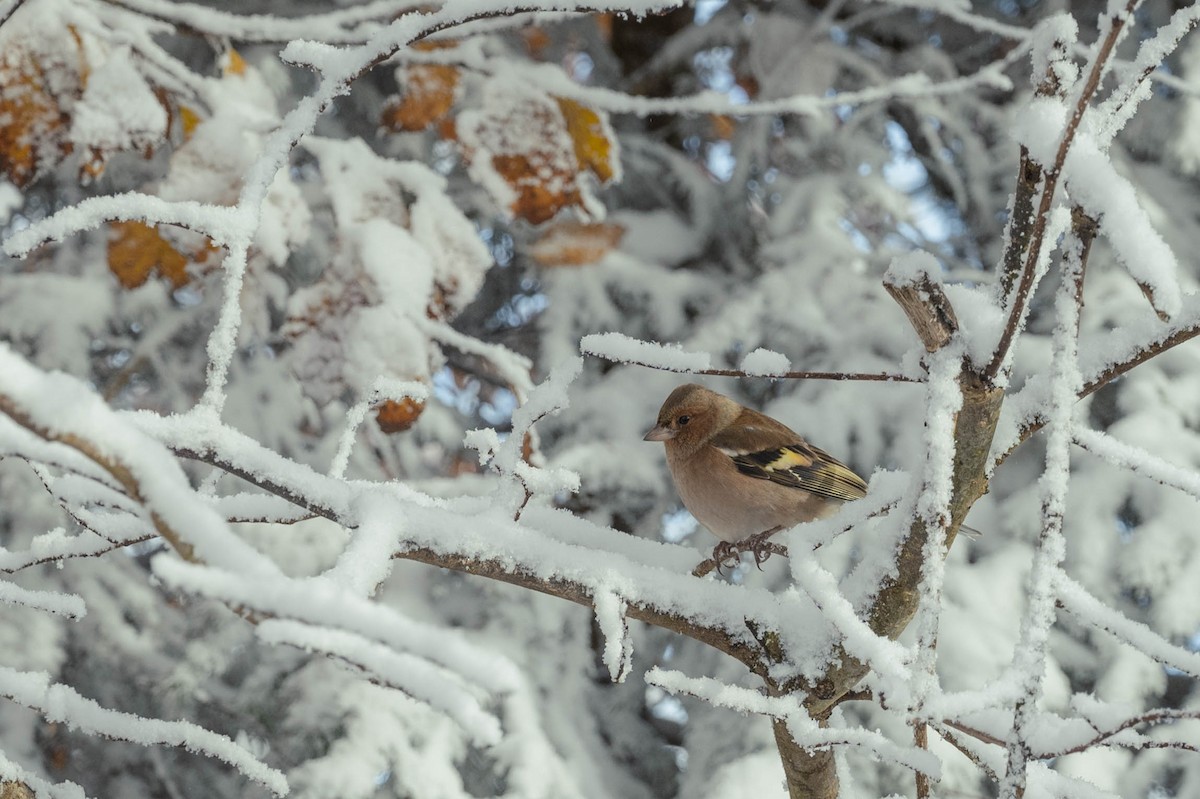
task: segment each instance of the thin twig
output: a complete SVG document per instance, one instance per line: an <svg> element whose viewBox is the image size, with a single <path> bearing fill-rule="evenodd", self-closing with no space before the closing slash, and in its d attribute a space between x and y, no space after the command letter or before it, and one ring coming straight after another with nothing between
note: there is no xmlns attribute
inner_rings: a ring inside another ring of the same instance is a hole
<svg viewBox="0 0 1200 799"><path fill-rule="evenodd" d="M1200 335L1200 320L1178 329L1161 339L1146 345L1131 356L1110 366L1097 376L1087 381L1077 395L1076 399L1080 401L1141 364L1174 347ZM992 465L993 469L1009 457L1019 446L1045 426L1048 421L1044 415L1038 412L1025 422L1021 428L1014 443L1003 453L996 457Z"/></svg>
<svg viewBox="0 0 1200 799"><path fill-rule="evenodd" d="M865 381L923 383L924 379L901 374L886 373L835 372L813 371L791 371L784 373L768 375L751 374L741 370L729 369L708 369L698 370L665 366L660 364L653 364L636 360L611 358L601 355L595 355L609 361L675 373L742 378L803 379L841 381Z"/></svg>
<svg viewBox="0 0 1200 799"><path fill-rule="evenodd" d="M1029 299L1044 238L1049 223L1050 211L1058 181L1062 176L1067 154L1073 142L1081 120L1098 88L1106 67L1124 26L1141 0L1128 0L1124 12L1114 15L1107 33L1100 45L1057 150L1052 166L1045 169L1042 193L1023 270L1009 308L1009 316L999 343L982 376L989 384L993 382L1002 367L1024 315L1025 307Z"/></svg>
<svg viewBox="0 0 1200 799"><path fill-rule="evenodd" d="M999 782L999 775L975 753L968 748L966 744L942 725L935 725L936 730L941 738L956 749L995 782Z"/></svg>
<svg viewBox="0 0 1200 799"><path fill-rule="evenodd" d="M1006 741L983 731L967 726L959 722L951 720L945 720L942 724L984 742L1002 747L1006 746Z"/></svg>
<svg viewBox="0 0 1200 799"><path fill-rule="evenodd" d="M10 19L13 14L26 0L8 0L0 6L0 26L2 26Z"/></svg>

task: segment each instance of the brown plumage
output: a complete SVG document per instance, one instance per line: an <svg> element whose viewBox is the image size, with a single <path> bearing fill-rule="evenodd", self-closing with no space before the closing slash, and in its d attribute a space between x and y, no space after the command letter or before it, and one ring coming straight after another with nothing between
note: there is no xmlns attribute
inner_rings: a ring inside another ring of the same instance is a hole
<svg viewBox="0 0 1200 799"><path fill-rule="evenodd" d="M865 496L867 484L853 471L776 420L696 384L686 384L672 391L660 410L656 426L647 433L644 440L664 442L668 465L683 503L697 520L723 541L734 542L777 527L787 527L831 515L843 503Z"/></svg>

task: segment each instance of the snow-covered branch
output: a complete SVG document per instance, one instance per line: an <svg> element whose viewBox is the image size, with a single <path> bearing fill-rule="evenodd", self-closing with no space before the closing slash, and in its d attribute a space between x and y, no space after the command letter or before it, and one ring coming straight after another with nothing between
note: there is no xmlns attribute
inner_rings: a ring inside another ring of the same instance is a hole
<svg viewBox="0 0 1200 799"><path fill-rule="evenodd" d="M53 683L45 673L24 672L0 666L0 696L41 712L50 722L60 722L92 734L148 745L180 746L219 759L270 790L277 796L285 796L289 791L287 781L282 773L265 765L244 748L229 738L209 731L188 722L149 719L101 707L98 703L83 697L68 687Z"/></svg>

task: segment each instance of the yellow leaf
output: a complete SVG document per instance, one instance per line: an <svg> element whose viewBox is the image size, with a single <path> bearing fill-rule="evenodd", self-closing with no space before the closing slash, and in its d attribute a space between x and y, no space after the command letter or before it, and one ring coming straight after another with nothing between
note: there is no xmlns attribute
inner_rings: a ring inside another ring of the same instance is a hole
<svg viewBox="0 0 1200 799"><path fill-rule="evenodd" d="M235 49L231 48L222 56L221 63L222 72L224 76L232 75L244 75L247 69L247 64L243 58Z"/></svg>
<svg viewBox="0 0 1200 799"><path fill-rule="evenodd" d="M603 184L611 181L615 175L615 169L613 161L613 143L610 138L608 127L598 113L573 100L565 98L555 98L561 111L574 146L575 155L581 168L589 169Z"/></svg>
<svg viewBox="0 0 1200 799"><path fill-rule="evenodd" d="M197 127L202 120L199 114L194 110L188 106L180 104L179 109L179 113L181 122L184 141L189 140Z"/></svg>
<svg viewBox="0 0 1200 799"><path fill-rule="evenodd" d="M190 280L186 270L187 259L175 249L161 234L157 228L135 221L112 222L107 251L108 266L123 287L130 289L140 286L154 273L169 281L174 289L178 289Z"/></svg>

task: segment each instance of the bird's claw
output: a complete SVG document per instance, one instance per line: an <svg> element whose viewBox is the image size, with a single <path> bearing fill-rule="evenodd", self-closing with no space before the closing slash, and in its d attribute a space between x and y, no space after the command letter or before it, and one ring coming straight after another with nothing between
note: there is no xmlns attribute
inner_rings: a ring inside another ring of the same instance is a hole
<svg viewBox="0 0 1200 799"><path fill-rule="evenodd" d="M770 537L779 531L782 527L777 527L755 534L736 542L722 541L715 546L712 553L712 559L716 564L716 571L722 575L722 568L728 564L731 569L738 564L740 556L744 551L753 554L756 567L761 571L762 565L773 554L786 554L786 549L769 541Z"/></svg>
<svg viewBox="0 0 1200 799"><path fill-rule="evenodd" d="M723 576L722 570L728 560L730 568L736 567L739 561L741 552L738 542L721 541L714 548L712 554L712 559L716 564L716 570L718 574Z"/></svg>

